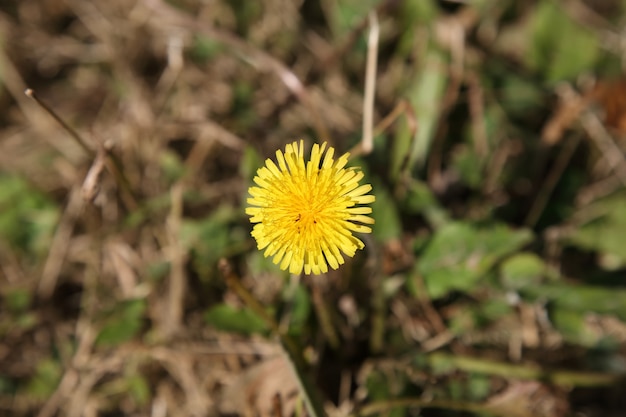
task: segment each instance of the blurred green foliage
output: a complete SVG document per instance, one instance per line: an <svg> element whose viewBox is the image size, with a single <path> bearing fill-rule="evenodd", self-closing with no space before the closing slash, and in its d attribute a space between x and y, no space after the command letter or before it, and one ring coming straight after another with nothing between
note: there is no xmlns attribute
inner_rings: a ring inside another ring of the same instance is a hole
<svg viewBox="0 0 626 417"><path fill-rule="evenodd" d="M226 305L216 305L207 311L204 316L206 323L220 330L225 331L247 334L258 333L265 333L267 330L267 324L252 311L246 308L239 309Z"/></svg>
<svg viewBox="0 0 626 417"><path fill-rule="evenodd" d="M588 207L588 217L585 222L575 229L571 236L571 244L584 249L595 251L606 256L610 256L615 257L611 267L613 269L620 269L626 265L626 247L623 234L626 230L626 195L620 193L612 196L595 202Z"/></svg>
<svg viewBox="0 0 626 417"><path fill-rule="evenodd" d="M454 290L467 292L481 284L481 280L485 279L499 260L508 255L522 248L532 240L532 233L527 230L512 230L503 224L496 224L488 226L474 226L469 223L452 222L439 229L421 255L416 267L419 272L424 278L428 292L432 298L440 298Z"/></svg>
<svg viewBox="0 0 626 417"><path fill-rule="evenodd" d="M131 339L137 335L142 328L146 306L146 300L142 299L136 299L120 302L103 315L101 320L102 326L100 331L96 339L97 344L103 346L115 346Z"/></svg>
<svg viewBox="0 0 626 417"><path fill-rule="evenodd" d="M529 26L531 40L527 57L527 61L530 67L540 71L546 78L547 82L555 82L572 78L584 72L592 69L594 64L597 60L600 52L600 46L597 34L573 22L563 11L557 3L550 1L542 1L534 11L531 24Z"/></svg>
<svg viewBox="0 0 626 417"><path fill-rule="evenodd" d="M373 186L376 193L376 201L371 205L373 213L372 216L376 222L373 232L377 239L383 242L391 239L400 237L402 230L401 221L396 202L384 186L383 184L374 182Z"/></svg>
<svg viewBox="0 0 626 417"><path fill-rule="evenodd" d="M30 381L26 389L29 395L38 400L44 400L51 396L59 382L61 378L63 370L60 363L51 358L43 358L37 365L35 374Z"/></svg>
<svg viewBox="0 0 626 417"><path fill-rule="evenodd" d="M0 174L0 239L25 254L37 257L46 254L51 242L52 234L58 218L58 209L54 203L42 193L35 188L29 185L27 181L19 177Z"/></svg>
<svg viewBox="0 0 626 417"><path fill-rule="evenodd" d="M501 281L504 287L509 289L518 290L530 286L540 285L543 277L546 273L546 266L542 259L534 253L520 252L505 260L502 264L500 270Z"/></svg>
<svg viewBox="0 0 626 417"><path fill-rule="evenodd" d="M199 275L205 279L213 276L217 262L221 257L226 257L240 249L244 244L247 237L247 233L240 223L241 213L230 205L223 205L213 211L210 215L203 219L197 220L188 219L183 223L180 238L182 245L192 253L194 266Z"/></svg>

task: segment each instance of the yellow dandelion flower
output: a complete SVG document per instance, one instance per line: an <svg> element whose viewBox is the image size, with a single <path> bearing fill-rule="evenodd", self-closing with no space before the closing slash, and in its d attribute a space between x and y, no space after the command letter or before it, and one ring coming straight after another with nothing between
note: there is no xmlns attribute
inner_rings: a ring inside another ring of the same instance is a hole
<svg viewBox="0 0 626 417"><path fill-rule="evenodd" d="M328 265L335 269L345 262L342 253L352 258L358 249L363 249L364 243L351 232L371 233L371 228L362 224L373 224L374 220L366 215L372 212L372 208L356 205L373 203L376 197L368 194L372 188L370 184L358 185L364 175L358 168L345 168L349 154L345 154L335 161L333 148L325 144L313 146L310 160L304 164L304 142L287 144L284 154L280 149L276 153L277 166L270 158L257 172L254 181L257 185L249 188L250 197L247 201L251 207L246 208L246 213L251 216L250 221L255 224L251 233L256 240L259 250L264 249L264 257L273 256L273 262L291 273L320 274L328 271Z"/></svg>

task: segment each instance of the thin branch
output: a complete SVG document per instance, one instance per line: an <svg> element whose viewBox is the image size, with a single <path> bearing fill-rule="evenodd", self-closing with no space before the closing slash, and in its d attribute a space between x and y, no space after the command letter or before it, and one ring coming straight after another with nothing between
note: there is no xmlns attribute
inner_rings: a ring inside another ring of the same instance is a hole
<svg viewBox="0 0 626 417"><path fill-rule="evenodd" d="M37 96L33 89L27 88L24 92L26 96L33 99L40 107L60 124L63 128L90 157L95 159L92 166L99 169L101 153L106 156L105 161L107 168L113 175L116 182L120 187L122 200L128 209L131 211L137 208L138 204L133 194L128 180L124 174L121 163L111 151L113 146L109 144L102 145L97 153L87 145L87 143L78 132L67 123L50 107ZM98 177L86 178L84 183L86 188L93 184L88 183ZM88 191L86 197L88 200L96 195L90 195Z"/></svg>
<svg viewBox="0 0 626 417"><path fill-rule="evenodd" d="M373 123L377 65L378 46L380 30L376 13L377 12L373 11L369 14L370 30L368 38L367 62L366 66L365 89L363 108L362 145L362 153L368 155L373 149Z"/></svg>
<svg viewBox="0 0 626 417"><path fill-rule="evenodd" d="M167 220L167 232L169 247L168 257L172 264L171 273L169 277L169 285L163 319L163 331L166 338L173 336L181 326L184 307L184 299L186 287L186 279L185 270L186 252L180 242L180 230L182 226L183 204L183 198L184 186L180 181L172 187L171 193L171 210Z"/></svg>
<svg viewBox="0 0 626 417"><path fill-rule="evenodd" d="M67 254L71 236L77 219L83 209L84 201L78 187L76 187L70 191L68 201L51 243L49 252L45 262L37 290L39 296L46 298L50 297L53 293L64 262Z"/></svg>
<svg viewBox="0 0 626 417"><path fill-rule="evenodd" d="M70 135L75 141L90 157L94 157L95 155L94 151L87 145L86 141L82 138L78 132L65 122L55 111L39 98L35 92L31 88L27 88L24 92L26 96L32 99L44 110L60 124Z"/></svg>
<svg viewBox="0 0 626 417"><path fill-rule="evenodd" d="M596 143L605 160L624 186L626 186L626 160L622 151L616 144L611 136L603 124L599 119L596 114L591 111L586 111L581 118L581 122L583 127L587 132L592 140Z"/></svg>
<svg viewBox="0 0 626 417"><path fill-rule="evenodd" d="M429 364L434 367L446 366L450 369L454 369L466 372L498 376L514 379L544 381L558 386L571 387L581 387L610 386L625 378L625 373L593 372L545 369L538 365L527 363L519 365L473 357L440 353L434 353L427 356Z"/></svg>

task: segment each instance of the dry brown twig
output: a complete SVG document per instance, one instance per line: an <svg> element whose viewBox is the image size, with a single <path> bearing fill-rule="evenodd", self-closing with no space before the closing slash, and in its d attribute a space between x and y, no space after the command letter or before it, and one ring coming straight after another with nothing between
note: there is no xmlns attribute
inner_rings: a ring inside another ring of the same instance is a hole
<svg viewBox="0 0 626 417"><path fill-rule="evenodd" d="M370 32L368 38L366 73L365 91L363 107L363 120L361 149L364 154L369 154L373 149L373 125L376 84L377 63L378 47L380 30L377 17L376 12L369 13Z"/></svg>
<svg viewBox="0 0 626 417"><path fill-rule="evenodd" d="M74 228L75 224L79 217L84 206L84 200L78 186L70 191L68 201L55 232L51 243L49 252L43 267L37 290L38 295L43 298L49 298L54 291L66 257Z"/></svg>
<svg viewBox="0 0 626 417"><path fill-rule="evenodd" d="M416 273L412 275L412 280L418 291L422 295L417 297L417 302L432 330L433 335L420 343L423 351L427 352L435 350L443 346L448 344L454 340L454 334L448 330L443 319L439 313L434 307L427 291L423 278L420 274Z"/></svg>
<svg viewBox="0 0 626 417"><path fill-rule="evenodd" d="M183 248L179 238L182 225L183 207L183 195L185 188L184 183L180 181L172 187L170 194L171 200L171 209L167 221L167 238L168 244L166 257L171 261L171 270L167 294L166 303L161 320L163 336L167 339L174 335L181 327L184 308L184 301L186 286L185 262L187 257L186 250Z"/></svg>
<svg viewBox="0 0 626 417"><path fill-rule="evenodd" d="M90 157L95 159L84 180L79 192L77 187L71 191L67 206L61 221L55 233L51 247L43 269L37 293L44 298L50 297L54 291L67 251L74 224L83 208L83 201L93 201L99 190L101 174L105 165L112 173L120 188L122 200L130 210L135 209L138 205L119 162L111 152L112 146L108 143L99 146L98 151L94 152L80 134L68 124L50 107L38 97L32 89L28 88L24 91L26 96L32 99L65 130L84 151Z"/></svg>
<svg viewBox="0 0 626 417"><path fill-rule="evenodd" d="M562 84L557 90L561 104L559 109L545 127L542 133L542 138L546 144L553 144L559 141L565 129L569 127L575 120L579 119L583 128L602 154L602 156L621 183L626 186L626 159L606 128L595 112L588 107L593 97L591 90L581 95L570 84Z"/></svg>
<svg viewBox="0 0 626 417"><path fill-rule="evenodd" d="M121 349L113 355L109 357L99 356L91 356L87 361L74 363L66 371L55 391L40 410L36 417L53 417L60 409L64 410L63 415L67 416L76 417L83 415L84 408L89 395L94 387L103 376L108 373L117 372L123 366L125 357L128 353L127 350Z"/></svg>
<svg viewBox="0 0 626 417"><path fill-rule="evenodd" d="M553 145L561 140L565 130L578 120L589 137L600 151L603 159L613 173L610 177L584 189L578 195L578 206L587 204L599 196L606 195L616 189L619 185L626 186L626 158L598 116L589 106L593 96L592 89L581 95L569 84L562 84L557 90L560 100L560 104L556 112L544 128L542 135L543 142L549 145ZM550 195L573 154L580 140L580 135L567 141L558 157L552 170L547 177L530 210L526 219L526 224L531 225L535 224L548 201Z"/></svg>
<svg viewBox="0 0 626 417"><path fill-rule="evenodd" d="M104 166L112 173L119 187L121 199L127 207L131 211L137 208L138 204L131 189L120 162L112 152L113 145L109 142L99 145L97 153L92 150L82 136L48 105L42 100L38 96L32 88L25 88L24 94L35 101L39 107L43 110L58 123L83 150L90 158L94 160L90 169L84 181L82 190L84 199L92 201L95 197L99 188L100 175Z"/></svg>
<svg viewBox="0 0 626 417"><path fill-rule="evenodd" d="M600 180L585 187L580 190L576 198L576 204L578 207L585 206L598 199L609 195L621 187L623 187L623 184L618 177L613 175Z"/></svg>
<svg viewBox="0 0 626 417"><path fill-rule="evenodd" d="M98 151L94 160L83 182L81 189L81 193L84 200L92 203L100 191L101 182L101 176L106 164L106 151L103 149Z"/></svg>
<svg viewBox="0 0 626 417"><path fill-rule="evenodd" d="M149 353L153 359L157 360L178 383L182 387L186 397L185 406L186 410L189 415L200 416L208 415L210 408L214 405L212 400L203 390L203 388L194 371L194 362L193 358L183 352L179 352L166 348L160 347L151 349L150 348Z"/></svg>
<svg viewBox="0 0 626 417"><path fill-rule="evenodd" d="M591 111L586 111L581 117L581 122L583 127L589 136L595 143L609 166L624 187L626 185L626 159L622 151L617 145L604 125L596 114Z"/></svg>
<svg viewBox="0 0 626 417"><path fill-rule="evenodd" d="M184 47L182 33L174 33L169 36L167 46L167 65L158 82L155 89L156 96L160 98L160 103L157 107L161 112L165 105L168 96L175 85L184 67L183 48Z"/></svg>
<svg viewBox="0 0 626 417"><path fill-rule="evenodd" d="M559 103L556 110L544 127L541 134L542 138L542 142L548 145L555 145L560 141L566 129L570 128L573 123L578 119L580 115L590 104L591 94L588 93L583 96L577 95L571 86L565 84L555 90L559 98Z"/></svg>
<svg viewBox="0 0 626 417"><path fill-rule="evenodd" d="M55 119L56 122L60 124L65 131L70 134L70 136L83 150L89 157L94 158L94 152L82 137L58 115L55 111L39 98L37 94L30 88L26 88L23 93L28 97L32 99L48 114Z"/></svg>
<svg viewBox="0 0 626 417"><path fill-rule="evenodd" d="M93 327L93 319L97 302L97 277L101 275L100 263L95 262L87 265L87 270L84 276L84 285L80 303L81 307L79 316L74 327L74 333L77 338L77 345L72 357L65 361L65 370L60 382L53 393L41 409L37 417L45 417L54 415L57 410L64 410L64 415L79 415L83 413L93 387L98 381L104 372L113 371L123 360L119 359L125 355L126 350L122 349L119 353L106 358L100 357L94 357L93 351L98 331ZM74 197L81 202L81 197ZM80 194L76 189L74 195Z"/></svg>
<svg viewBox="0 0 626 417"><path fill-rule="evenodd" d="M64 143L61 143L57 140L55 135L51 135L55 130L48 118L44 114L46 109L33 103L33 100L25 98L25 92L31 91L26 85L10 57L5 53L4 48L0 48L0 71L2 71L4 81L3 84L17 103L22 112L31 125L43 140L65 158L70 161L74 161L73 154ZM29 97L27 92L26 97Z"/></svg>
<svg viewBox="0 0 626 417"><path fill-rule="evenodd" d="M160 0L143 0L143 4L159 18L159 24L167 22L181 28L190 29L195 32L200 33L228 46L235 52L245 57L245 61L260 70L267 71L278 76L283 83L306 107L309 111L313 120L313 124L320 141L325 141L333 144L332 140L318 110L314 104L307 89L295 73L284 64L265 52L254 47L245 41L229 33L204 25L185 13Z"/></svg>

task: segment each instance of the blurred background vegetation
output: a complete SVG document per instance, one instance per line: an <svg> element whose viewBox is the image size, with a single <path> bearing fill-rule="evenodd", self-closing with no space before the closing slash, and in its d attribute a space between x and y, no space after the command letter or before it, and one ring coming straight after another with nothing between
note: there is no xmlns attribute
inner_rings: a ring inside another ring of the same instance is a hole
<svg viewBox="0 0 626 417"><path fill-rule="evenodd" d="M473 0L464 1L408 0L110 0L7 0L0 4L0 416L305 416L308 395L331 416L624 416L626 412L626 140L626 6L622 0ZM295 277L281 271L257 251L243 209L253 174L274 151L301 137L310 143L328 141L340 151L357 150L350 164L361 166L374 187L376 225L363 250L344 267L325 276ZM23 94L28 87L77 131L83 142L62 128L35 100ZM373 109L364 92L366 68L373 69L377 63ZM375 123L373 151L360 152L361 137L370 131L370 109Z"/></svg>

